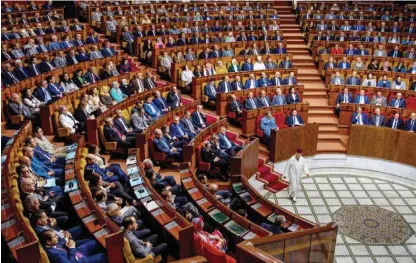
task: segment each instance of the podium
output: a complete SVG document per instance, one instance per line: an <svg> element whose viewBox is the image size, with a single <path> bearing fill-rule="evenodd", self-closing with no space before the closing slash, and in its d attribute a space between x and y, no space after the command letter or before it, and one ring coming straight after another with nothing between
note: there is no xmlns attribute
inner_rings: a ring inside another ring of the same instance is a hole
<svg viewBox="0 0 416 263"><path fill-rule="evenodd" d="M318 132L319 124L309 124L309 125L293 127L277 130L271 130L269 156L269 160L273 162L277 162L289 159L296 151L297 148L303 148L303 156L308 156L315 155L317 146L318 136Z"/></svg>

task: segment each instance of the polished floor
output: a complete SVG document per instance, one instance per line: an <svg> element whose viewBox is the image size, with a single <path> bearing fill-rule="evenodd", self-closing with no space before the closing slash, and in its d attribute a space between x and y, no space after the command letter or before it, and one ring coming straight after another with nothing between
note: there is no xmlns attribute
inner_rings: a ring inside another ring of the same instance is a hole
<svg viewBox="0 0 416 263"><path fill-rule="evenodd" d="M260 182L254 180L250 181L265 197L286 209L316 223L323 224L333 221L338 222L339 226L335 255L337 263L370 263L374 262L381 263L412 263L416 261L416 169L405 165L400 169L396 169L397 174L407 174L411 176L404 177L383 173L382 165L378 165L377 169L370 171L366 168L361 172L357 169L348 169L347 164L337 172L336 166L343 162L347 163L352 161L345 157L332 162L335 168L325 171L321 160L314 165L314 161L310 159L306 162L310 164L311 178L303 177L302 182L302 190L298 195L297 202L293 203L289 198L286 190L274 194L263 189ZM280 172L283 166L274 168ZM370 163L373 160L361 160ZM390 165L387 161L385 165Z"/></svg>

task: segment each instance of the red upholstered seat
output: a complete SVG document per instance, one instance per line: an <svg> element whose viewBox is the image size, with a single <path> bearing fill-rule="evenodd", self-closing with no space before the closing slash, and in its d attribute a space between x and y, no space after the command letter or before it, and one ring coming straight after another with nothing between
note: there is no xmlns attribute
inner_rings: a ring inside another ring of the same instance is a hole
<svg viewBox="0 0 416 263"><path fill-rule="evenodd" d="M231 257L227 255L223 252L208 244L204 244L203 251L203 255L207 260L210 263L236 263L236 260Z"/></svg>
<svg viewBox="0 0 416 263"><path fill-rule="evenodd" d="M148 143L150 155L151 155L153 160L156 161L161 161L165 160L166 156L166 154L165 153L156 151L153 144L153 137L151 137L150 139L149 137Z"/></svg>
<svg viewBox="0 0 416 263"><path fill-rule="evenodd" d="M416 97L409 97L406 102L406 108L409 109L416 109Z"/></svg>
<svg viewBox="0 0 416 263"><path fill-rule="evenodd" d="M206 115L206 120L208 124L209 125L217 121L217 118L214 116L206 114L205 117Z"/></svg>
<svg viewBox="0 0 416 263"><path fill-rule="evenodd" d="M194 233L193 240L193 249L194 255L202 255L203 253L204 244L202 240L199 235L198 235Z"/></svg>
<svg viewBox="0 0 416 263"><path fill-rule="evenodd" d="M198 167L199 171L209 171L210 169L210 163L204 162L202 161L201 154L201 149L202 145L200 145L197 147L196 158L197 156Z"/></svg>
<svg viewBox="0 0 416 263"><path fill-rule="evenodd" d="M273 173L263 173L265 174L261 174L256 178L260 181L265 183L266 184L271 184L278 180L279 178L277 174Z"/></svg>

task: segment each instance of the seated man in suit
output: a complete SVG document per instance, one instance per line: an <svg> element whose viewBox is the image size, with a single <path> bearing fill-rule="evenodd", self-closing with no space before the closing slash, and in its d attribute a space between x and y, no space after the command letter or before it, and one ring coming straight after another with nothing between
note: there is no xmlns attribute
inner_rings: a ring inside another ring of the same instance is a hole
<svg viewBox="0 0 416 263"><path fill-rule="evenodd" d="M393 129L402 129L403 127L403 122L401 118L400 117L400 113L398 112L396 112L393 118L389 119L387 126Z"/></svg>
<svg viewBox="0 0 416 263"><path fill-rule="evenodd" d="M145 102L143 104L143 108L148 116L150 116L152 120L156 120L161 114L161 113L157 107L153 104L152 99L150 96L148 96L145 98Z"/></svg>
<svg viewBox="0 0 416 263"><path fill-rule="evenodd" d="M155 180L158 184L162 184L164 187L168 187L173 193L182 191L181 186L177 184L174 177L170 175L162 175L154 171L154 165L151 159L144 159L143 162L145 172L152 171L157 179Z"/></svg>
<svg viewBox="0 0 416 263"><path fill-rule="evenodd" d="M286 99L286 98L282 93L281 89L280 88L276 88L276 95L273 96L272 105L273 106L281 106L287 104Z"/></svg>
<svg viewBox="0 0 416 263"><path fill-rule="evenodd" d="M360 93L357 97L356 95L355 103L364 104L369 104L369 100L367 95L365 94L365 90L360 90Z"/></svg>
<svg viewBox="0 0 416 263"><path fill-rule="evenodd" d="M285 85L283 80L282 80L280 72L277 71L274 76L274 77L271 78L271 85L274 86L278 86Z"/></svg>
<svg viewBox="0 0 416 263"><path fill-rule="evenodd" d="M300 115L298 115L296 110L294 109L292 109L290 114L291 115L286 118L286 124L290 127L299 126L303 126L304 124L304 122Z"/></svg>
<svg viewBox="0 0 416 263"><path fill-rule="evenodd" d="M126 174L119 165L115 164L109 164L104 166L104 168L100 167L97 162L97 157L93 154L88 154L85 159L86 161L86 165L85 169L84 178L89 181L91 180L91 176L94 176L93 173L100 176L102 180L108 183L119 182L126 186L128 185L129 179Z"/></svg>
<svg viewBox="0 0 416 263"><path fill-rule="evenodd" d="M296 85L297 83L296 76L295 78L294 72L290 72L289 76L288 76L284 79L284 83L287 85Z"/></svg>
<svg viewBox="0 0 416 263"><path fill-rule="evenodd" d="M275 219L275 220L274 224L266 223L261 223L261 225L260 226L266 229L274 234L274 235L283 233L282 232L282 227L286 222L286 218L282 215L278 215Z"/></svg>
<svg viewBox="0 0 416 263"><path fill-rule="evenodd" d="M215 85L215 81L214 79L210 79L210 80L206 85L204 89L204 93L208 96L208 102L212 102L215 103L216 99L217 90Z"/></svg>
<svg viewBox="0 0 416 263"><path fill-rule="evenodd" d="M26 120L30 120L33 122L39 123L40 122L39 113L38 111L32 111L30 108L23 104L18 94L17 93L13 93L7 106L8 106L9 110L12 115L23 115L24 119Z"/></svg>
<svg viewBox="0 0 416 263"><path fill-rule="evenodd" d="M110 57L116 55L116 53L114 49L114 48L111 47L110 42L107 41L105 44L105 48L104 46L101 50L102 55L105 57Z"/></svg>
<svg viewBox="0 0 416 263"><path fill-rule="evenodd" d="M256 88L258 87L258 83L255 78L255 75L254 74L250 74L248 79L246 80L245 84L244 89L249 89Z"/></svg>
<svg viewBox="0 0 416 263"><path fill-rule="evenodd" d="M381 91L378 91L376 95L374 95L370 104L378 106L387 106L387 101L385 97L383 96L382 95Z"/></svg>
<svg viewBox="0 0 416 263"><path fill-rule="evenodd" d="M385 126L385 118L384 116L380 114L380 108L376 108L375 110L375 114L371 116L370 123L370 125L377 126Z"/></svg>
<svg viewBox="0 0 416 263"><path fill-rule="evenodd" d="M167 97L167 101L168 105L171 109L175 109L183 105L181 101L181 96L176 86L173 86L169 92Z"/></svg>
<svg viewBox="0 0 416 263"><path fill-rule="evenodd" d="M81 245L77 246L74 240L70 239L64 244L59 243L59 238L57 234L52 230L46 230L39 234L39 240L42 246L44 247L49 259L54 263L65 262L77 262L81 260L84 262L91 262L104 263L108 261L107 256L98 242L94 240L90 240Z"/></svg>
<svg viewBox="0 0 416 263"><path fill-rule="evenodd" d="M161 95L160 91L155 91L154 97L152 102L159 110L162 114L163 114L167 113L170 109L170 105L169 107L168 104L165 98Z"/></svg>
<svg viewBox="0 0 416 263"><path fill-rule="evenodd" d="M220 157L220 150L216 151L212 149L212 145L210 141L205 141L202 148L201 149L201 158L203 162L206 162L211 164L211 170L212 170L218 167L223 180L225 181L227 180L228 172L228 164L226 159Z"/></svg>
<svg viewBox="0 0 416 263"><path fill-rule="evenodd" d="M391 83L388 79L387 75L385 73L382 78L382 79L379 80L377 84L377 87L390 88L391 88Z"/></svg>
<svg viewBox="0 0 416 263"><path fill-rule="evenodd" d="M140 133L143 131L139 129L133 129L126 120L123 115L122 111L119 109L117 110L116 111L116 115L114 118L114 124L118 130L126 136L135 136L135 133Z"/></svg>
<svg viewBox="0 0 416 263"><path fill-rule="evenodd" d="M232 88L230 87L232 86L228 76L224 76L222 81L219 82L218 91L221 93L226 93L231 92Z"/></svg>
<svg viewBox="0 0 416 263"><path fill-rule="evenodd" d="M300 97L299 95L296 91L295 87L290 87L289 91L286 97L287 104L291 104L300 103L301 101L300 102Z"/></svg>
<svg viewBox="0 0 416 263"><path fill-rule="evenodd" d="M269 98L266 94L266 93L263 89L260 93L260 95L257 99L258 108L259 107L263 108L266 107L270 107L271 105Z"/></svg>
<svg viewBox="0 0 416 263"><path fill-rule="evenodd" d="M188 134L191 133L195 133L195 134L199 133L201 129L194 125L193 122L191 112L188 110L186 110L184 114L184 115L181 120L181 124L182 124L184 129Z"/></svg>
<svg viewBox="0 0 416 263"><path fill-rule="evenodd" d="M169 128L171 137L175 137L179 140L184 140L188 143L191 140L196 136L196 133L191 132L187 133L184 128L180 120L179 116L175 116Z"/></svg>
<svg viewBox="0 0 416 263"><path fill-rule="evenodd" d="M345 84L350 85L358 85L358 87L361 83L361 79L359 75L358 77L356 70L355 72L354 70L352 76L349 76L347 79L347 83Z"/></svg>
<svg viewBox="0 0 416 263"><path fill-rule="evenodd" d="M220 147L221 150L225 150L228 155L232 157L236 155L242 148L242 147L238 145L229 139L228 140L227 132L226 128L223 126L220 127L220 131L218 134L219 141Z"/></svg>
<svg viewBox="0 0 416 263"><path fill-rule="evenodd" d="M331 84L334 85L344 85L345 83L344 77L342 74L342 77L339 71L337 71L334 76L331 77Z"/></svg>
<svg viewBox="0 0 416 263"><path fill-rule="evenodd" d="M124 218L123 217L124 236L128 241L130 245L133 255L137 258L145 258L149 254L153 255L155 258L158 254L162 256L162 262L167 262L168 249L168 245L166 243L162 243L158 244L158 235L154 234L150 236L143 240L139 239L135 234L138 229L138 225L134 216L129 216Z"/></svg>
<svg viewBox="0 0 416 263"><path fill-rule="evenodd" d="M126 149L126 153L128 148L131 148L135 146L135 137L131 136L126 136L121 132L120 132L114 124L112 118L108 117L104 120L105 125L104 126L104 135L106 139L110 142L116 142L121 145Z"/></svg>
<svg viewBox="0 0 416 263"><path fill-rule="evenodd" d="M340 93L337 98L336 103L335 111L337 116L339 117L339 114L341 107L340 108L341 103L353 103L353 99L352 94L349 93L348 88L344 88L343 93Z"/></svg>
<svg viewBox="0 0 416 263"><path fill-rule="evenodd" d="M271 86L272 84L269 78L268 78L266 73L262 71L261 76L258 80L258 87L264 87Z"/></svg>
<svg viewBox="0 0 416 263"><path fill-rule="evenodd" d="M243 108L243 107L242 103L238 100L237 100L235 95L231 95L230 97L230 101L228 105L228 110L232 112L236 113L236 117L241 116Z"/></svg>
<svg viewBox="0 0 416 263"><path fill-rule="evenodd" d="M338 68L343 69L349 69L351 68L351 64L348 60L347 62L347 58L345 57L343 57L342 62L341 60L338 64Z"/></svg>
<svg viewBox="0 0 416 263"><path fill-rule="evenodd" d="M131 122L131 127L139 133L143 132L143 131L150 126L148 125L152 123L152 120L149 119L145 113L145 111L140 105L138 109L133 111L132 112L130 120Z"/></svg>
<svg viewBox="0 0 416 263"><path fill-rule="evenodd" d="M282 60L279 65L279 68L289 69L292 68L292 62L290 61L290 57L288 56L286 56L285 60Z"/></svg>
<svg viewBox="0 0 416 263"><path fill-rule="evenodd" d="M361 107L358 107L356 111L357 112L354 112L351 118L351 122L352 124L363 125L368 125L368 119L367 114L363 114L362 111Z"/></svg>
<svg viewBox="0 0 416 263"><path fill-rule="evenodd" d="M177 161L181 160L182 154L182 149L173 147L167 142L166 141L161 130L159 129L155 129L154 134L153 145L156 151L165 153L167 157L174 157Z"/></svg>
<svg viewBox="0 0 416 263"><path fill-rule="evenodd" d="M241 77L239 76L235 76L234 81L231 83L232 91L242 90L243 89L243 85L241 81Z"/></svg>
<svg viewBox="0 0 416 263"><path fill-rule="evenodd" d="M398 108L404 108L406 107L404 98L402 98L402 93L397 93L396 96L396 98L392 99L392 100L389 106L395 107Z"/></svg>
<svg viewBox="0 0 416 263"><path fill-rule="evenodd" d="M193 112L191 116L193 125L200 129L202 129L206 128L208 124L206 118L206 117L203 111L203 106L198 104L197 109L195 112Z"/></svg>
<svg viewBox="0 0 416 263"><path fill-rule="evenodd" d="M260 127L263 132L264 132L264 136L263 138L266 143L267 147L270 140L270 136L271 132L272 129L276 130L280 129L277 126L277 125L271 111L268 111L265 116L261 119L260 123Z"/></svg>
<svg viewBox="0 0 416 263"><path fill-rule="evenodd" d="M252 92L250 92L244 103L244 107L248 110L256 109L259 108L258 102L256 98L255 99Z"/></svg>
<svg viewBox="0 0 416 263"><path fill-rule="evenodd" d="M89 114L87 111L88 102L82 100L77 108L74 112L74 116L75 120L77 120L79 124L79 131L85 133L87 130L86 124L88 119L94 118L94 116L93 114Z"/></svg>
<svg viewBox="0 0 416 263"><path fill-rule="evenodd" d="M325 62L323 69L325 70L330 69L337 68L337 66L336 62L335 62L333 57L329 57L329 61Z"/></svg>
<svg viewBox="0 0 416 263"><path fill-rule="evenodd" d="M411 113L410 117L407 121L404 128L407 131L412 132L416 132L416 113L414 112L412 113Z"/></svg>

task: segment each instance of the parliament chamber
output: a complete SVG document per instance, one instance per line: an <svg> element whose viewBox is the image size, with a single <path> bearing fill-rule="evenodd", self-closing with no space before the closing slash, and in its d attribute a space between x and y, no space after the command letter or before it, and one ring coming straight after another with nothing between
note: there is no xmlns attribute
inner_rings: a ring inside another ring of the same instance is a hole
<svg viewBox="0 0 416 263"><path fill-rule="evenodd" d="M332 262L343 263L416 262L416 3L402 1L245 1L133 0L132 1L1 1L2 164L1 185L2 261L25 263L98 262L163 263L167 262L188 263Z"/></svg>

